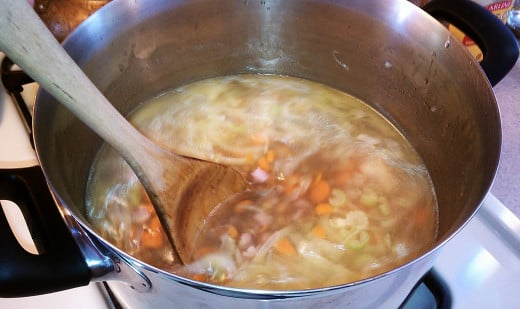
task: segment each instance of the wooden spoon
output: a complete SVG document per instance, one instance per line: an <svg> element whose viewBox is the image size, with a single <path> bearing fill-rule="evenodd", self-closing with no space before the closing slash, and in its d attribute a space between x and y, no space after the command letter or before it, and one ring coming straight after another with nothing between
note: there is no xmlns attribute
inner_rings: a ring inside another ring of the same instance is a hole
<svg viewBox="0 0 520 309"><path fill-rule="evenodd" d="M0 49L28 74L109 144L123 157L133 170L145 188L155 208L175 253L177 262L187 262L185 253L193 236L203 223L204 217L220 202L238 192L249 189L249 185L242 175L232 168L214 163L178 155L164 149L148 139L129 123L108 101L63 49L26 1L0 0Z"/></svg>

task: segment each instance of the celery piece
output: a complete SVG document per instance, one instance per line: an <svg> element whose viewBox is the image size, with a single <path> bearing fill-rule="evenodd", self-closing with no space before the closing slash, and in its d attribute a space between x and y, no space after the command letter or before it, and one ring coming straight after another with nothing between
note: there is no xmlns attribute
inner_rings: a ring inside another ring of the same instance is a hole
<svg viewBox="0 0 520 309"><path fill-rule="evenodd" d="M360 202L362 205L371 207L377 205L379 201L379 197L376 193L370 192L366 192L362 194L360 198Z"/></svg>
<svg viewBox="0 0 520 309"><path fill-rule="evenodd" d="M366 246L368 242L370 237L367 231L363 230L357 235L353 238L349 239L346 244L348 248L356 250L361 249Z"/></svg>
<svg viewBox="0 0 520 309"><path fill-rule="evenodd" d="M346 193L343 190L335 188L332 191L328 201L331 206L336 207L342 207L346 205L347 199Z"/></svg>
<svg viewBox="0 0 520 309"><path fill-rule="evenodd" d="M141 194L141 190L140 186L136 184L127 190L126 198L130 207L136 207L140 205L142 198Z"/></svg>
<svg viewBox="0 0 520 309"><path fill-rule="evenodd" d="M385 216L391 215L390 214L390 209L389 205L385 202L383 202L379 204L379 209L381 213Z"/></svg>

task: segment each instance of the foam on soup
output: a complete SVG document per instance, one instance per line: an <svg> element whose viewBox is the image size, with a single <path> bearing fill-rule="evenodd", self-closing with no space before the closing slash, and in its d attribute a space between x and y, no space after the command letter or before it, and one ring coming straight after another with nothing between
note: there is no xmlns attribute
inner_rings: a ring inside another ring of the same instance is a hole
<svg viewBox="0 0 520 309"><path fill-rule="evenodd" d="M253 199L246 195L228 208L216 208L196 238L189 263L182 267L173 262L171 249L151 204L137 178L123 160L108 147L102 148L93 164L87 190L87 216L100 235L124 251L152 265L200 281L242 288L288 290L316 288L352 282L382 273L410 261L430 248L436 239L438 222L436 198L427 170L418 154L394 126L365 103L347 94L318 83L291 77L266 75L236 75L203 80L172 90L144 103L130 116L130 120L147 136L166 147L176 144L176 149L190 150L205 158L233 166L246 175L258 194Z"/></svg>

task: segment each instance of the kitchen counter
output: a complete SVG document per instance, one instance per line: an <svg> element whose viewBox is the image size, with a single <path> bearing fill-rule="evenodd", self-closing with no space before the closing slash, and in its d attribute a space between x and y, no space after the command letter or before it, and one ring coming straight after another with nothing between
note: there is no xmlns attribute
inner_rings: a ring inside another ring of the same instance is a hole
<svg viewBox="0 0 520 309"><path fill-rule="evenodd" d="M502 122L502 143L501 158L496 178L492 188L491 192L518 217L520 217L520 160L518 160L520 153L520 59L507 76L494 87L495 93L500 110Z"/></svg>

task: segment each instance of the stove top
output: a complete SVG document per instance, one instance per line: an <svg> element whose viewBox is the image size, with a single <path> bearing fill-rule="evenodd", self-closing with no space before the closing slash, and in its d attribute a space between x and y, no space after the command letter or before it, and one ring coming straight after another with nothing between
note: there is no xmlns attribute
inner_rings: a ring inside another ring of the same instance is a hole
<svg viewBox="0 0 520 309"><path fill-rule="evenodd" d="M520 289L520 228L520 220L499 201L490 193L472 220L444 246L432 270L417 287L401 308L519 308L520 297L517 293ZM3 144L0 148L0 168L25 167L37 165L37 161L29 139L28 129L20 117L24 113L19 111L5 90L0 85L0 140ZM56 293L32 297L16 298L0 298L0 308L52 308L61 307L66 303L68 307L79 308L117 308L118 304L109 298L110 291L101 283L92 283L87 286ZM31 252L36 252L26 226L16 205L8 201L0 202L22 246ZM31 84L24 87L23 95L29 103L35 98L37 85Z"/></svg>

